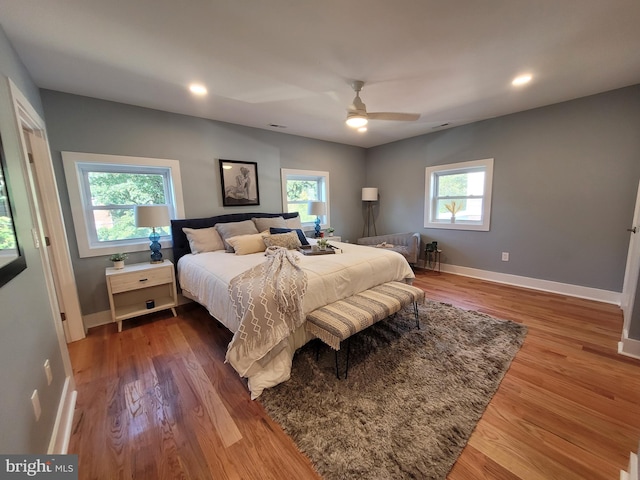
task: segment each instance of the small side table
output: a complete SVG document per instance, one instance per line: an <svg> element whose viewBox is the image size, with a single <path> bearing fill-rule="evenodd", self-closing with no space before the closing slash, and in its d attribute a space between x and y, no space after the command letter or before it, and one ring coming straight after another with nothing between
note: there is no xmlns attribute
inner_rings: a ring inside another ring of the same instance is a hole
<svg viewBox="0 0 640 480"><path fill-rule="evenodd" d="M430 250L426 249L425 252L425 269L440 273L441 269L441 256L442 250L438 249L434 250Z"/></svg>
<svg viewBox="0 0 640 480"><path fill-rule="evenodd" d="M170 309L176 317L177 293L173 262L165 260L160 264L142 263L127 265L121 269L107 268L105 273L111 311L112 321L117 323L119 333L122 329L122 321L131 318L166 309Z"/></svg>

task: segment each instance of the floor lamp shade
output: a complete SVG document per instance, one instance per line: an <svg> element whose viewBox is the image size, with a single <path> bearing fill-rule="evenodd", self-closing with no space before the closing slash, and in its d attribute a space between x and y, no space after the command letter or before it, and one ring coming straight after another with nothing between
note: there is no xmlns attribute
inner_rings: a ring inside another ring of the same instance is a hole
<svg viewBox="0 0 640 480"><path fill-rule="evenodd" d="M375 216L373 210L373 203L378 201L378 187L363 187L362 190L362 201L367 203L366 220L363 229L363 237L367 236L371 236L371 227L373 226L374 235L377 235L377 232L375 224Z"/></svg>
<svg viewBox="0 0 640 480"><path fill-rule="evenodd" d="M134 207L135 227L143 227L152 228L152 232L149 237L151 254L151 263L162 263L162 259L161 246L159 242L160 236L156 231L156 227L161 227L170 225L169 209L167 205L140 205Z"/></svg>
<svg viewBox="0 0 640 480"><path fill-rule="evenodd" d="M309 202L308 214L312 215L316 215L315 226L315 236L316 238L320 237L320 222L321 224L320 216L326 215L326 203L319 201Z"/></svg>
<svg viewBox="0 0 640 480"><path fill-rule="evenodd" d="M366 187L362 188L362 201L378 201L378 188L376 187Z"/></svg>

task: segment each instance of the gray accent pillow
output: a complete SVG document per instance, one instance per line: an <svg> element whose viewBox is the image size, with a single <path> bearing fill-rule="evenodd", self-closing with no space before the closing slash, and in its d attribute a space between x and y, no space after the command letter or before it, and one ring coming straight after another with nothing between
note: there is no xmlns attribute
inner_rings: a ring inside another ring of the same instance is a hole
<svg viewBox="0 0 640 480"><path fill-rule="evenodd" d="M185 227L181 229L186 234L192 254L221 250L225 249L224 243L219 233L214 227L195 229Z"/></svg>
<svg viewBox="0 0 640 480"><path fill-rule="evenodd" d="M216 224L215 227L224 242L225 248L227 252L234 252L233 247L225 240L235 236L260 233L252 220L246 220L246 221L223 223Z"/></svg>
<svg viewBox="0 0 640 480"><path fill-rule="evenodd" d="M301 229L302 231L302 226L300 217L299 215L293 218L285 219L285 226L286 228L295 229Z"/></svg>
<svg viewBox="0 0 640 480"><path fill-rule="evenodd" d="M257 229L260 232L267 230L271 227L281 228L285 228L286 224L285 219L281 216L277 217L261 218L252 218L253 223L254 222Z"/></svg>

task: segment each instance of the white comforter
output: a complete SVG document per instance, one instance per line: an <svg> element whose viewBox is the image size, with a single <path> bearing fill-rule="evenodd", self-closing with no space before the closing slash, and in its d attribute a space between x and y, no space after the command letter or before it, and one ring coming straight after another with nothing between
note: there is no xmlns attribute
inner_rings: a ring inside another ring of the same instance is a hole
<svg viewBox="0 0 640 480"><path fill-rule="evenodd" d="M332 255L302 256L300 265L307 274L308 285L303 304L305 314L325 305L347 297L388 281L414 279L413 272L403 256L393 251L338 242L331 242L344 252ZM227 290L231 279L246 270L265 261L264 252L240 256L222 251L194 254L185 255L178 261L178 279L184 294L206 307L210 314L234 332L238 329L238 321ZM312 338L302 326L291 336L288 347L273 356L266 357L247 373L249 388L254 399L265 389L289 379L294 352Z"/></svg>

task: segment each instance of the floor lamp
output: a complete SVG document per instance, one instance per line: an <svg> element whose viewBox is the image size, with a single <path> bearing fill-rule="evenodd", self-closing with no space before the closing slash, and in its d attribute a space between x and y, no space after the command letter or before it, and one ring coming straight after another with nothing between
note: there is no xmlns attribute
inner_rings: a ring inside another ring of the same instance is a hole
<svg viewBox="0 0 640 480"><path fill-rule="evenodd" d="M362 237L370 236L371 230L371 225L373 225L374 236L378 234L377 233L375 223L375 219L373 209L373 203L378 201L378 188L374 187L363 187L362 190L362 201L367 202L367 208L366 221L363 227L363 232Z"/></svg>

